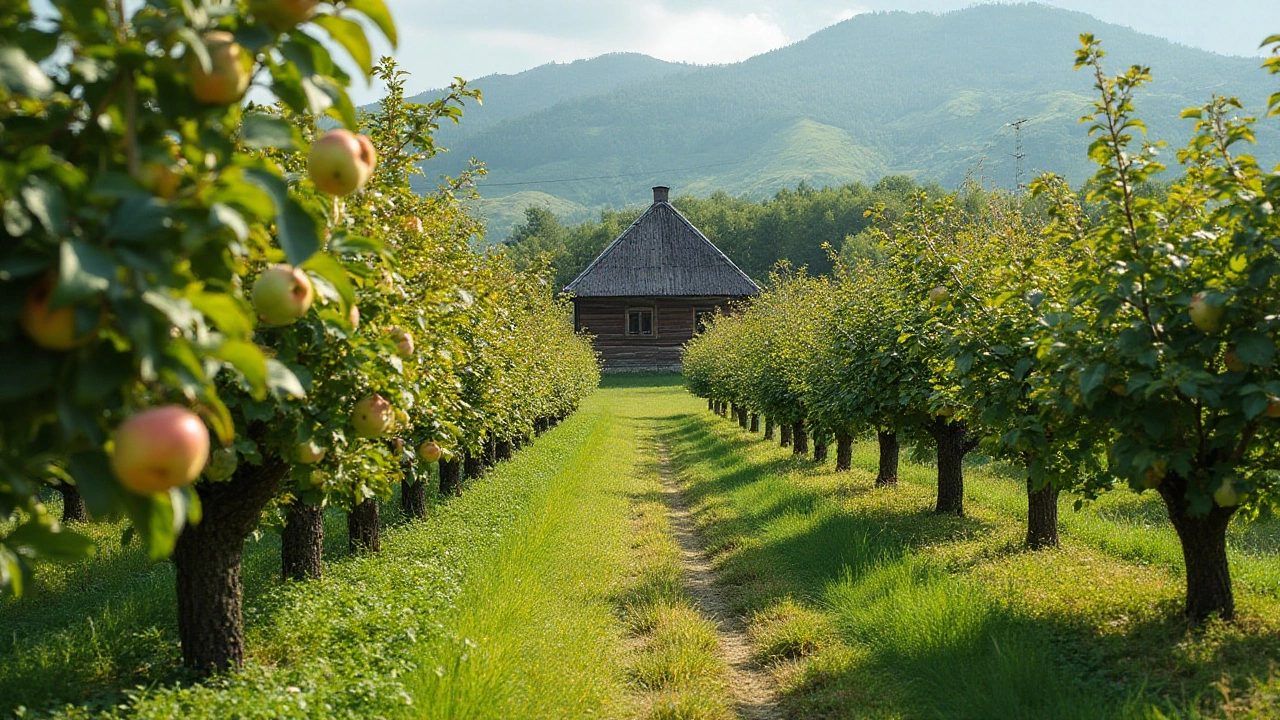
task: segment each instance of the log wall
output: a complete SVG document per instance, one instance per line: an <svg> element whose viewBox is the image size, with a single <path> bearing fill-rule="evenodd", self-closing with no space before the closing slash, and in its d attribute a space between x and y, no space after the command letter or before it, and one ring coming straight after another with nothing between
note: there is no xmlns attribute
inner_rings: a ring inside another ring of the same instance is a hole
<svg viewBox="0 0 1280 720"><path fill-rule="evenodd" d="M715 311L725 308L733 298L721 297L685 298L574 298L576 328L594 336L593 341L596 351L600 353L606 372L629 372L653 370L680 371L683 346L695 333L695 312ZM654 334L650 336L626 334L628 309L654 309Z"/></svg>

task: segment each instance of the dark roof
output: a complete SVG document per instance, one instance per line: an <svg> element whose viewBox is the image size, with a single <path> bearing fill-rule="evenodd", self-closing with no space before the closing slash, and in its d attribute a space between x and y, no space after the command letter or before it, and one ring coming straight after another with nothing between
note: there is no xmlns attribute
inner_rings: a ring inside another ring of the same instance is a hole
<svg viewBox="0 0 1280 720"><path fill-rule="evenodd" d="M666 200L666 188L655 188L655 202L623 233L606 248L565 290L579 297L715 296L755 296L761 289Z"/></svg>

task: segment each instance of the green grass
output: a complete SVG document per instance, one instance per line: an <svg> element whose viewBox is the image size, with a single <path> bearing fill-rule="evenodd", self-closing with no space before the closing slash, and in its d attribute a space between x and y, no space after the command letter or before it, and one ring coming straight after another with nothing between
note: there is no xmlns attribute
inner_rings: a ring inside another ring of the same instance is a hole
<svg viewBox="0 0 1280 720"><path fill-rule="evenodd" d="M1120 491L1075 513L1063 497L1063 548L1035 553L1022 550L1026 503L1023 485L994 464L977 464L966 471L966 518L934 517L929 511L936 485L933 468L906 463L898 490L874 490L876 447L873 440L856 445L852 472L835 474L832 463L816 466L703 411L705 404L691 398L668 425L665 436L707 542L717 550L717 567L750 618L757 657L773 663L788 713L796 717L936 718L1275 717L1280 680L1271 658L1280 658L1280 607L1277 596L1277 524L1232 527L1231 554L1241 620L1191 632L1179 618L1182 588L1180 549L1156 499Z"/></svg>

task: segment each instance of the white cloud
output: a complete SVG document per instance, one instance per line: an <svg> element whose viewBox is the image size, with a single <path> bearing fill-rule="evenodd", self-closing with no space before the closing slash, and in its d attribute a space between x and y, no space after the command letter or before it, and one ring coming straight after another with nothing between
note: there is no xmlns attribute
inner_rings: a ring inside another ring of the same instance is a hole
<svg viewBox="0 0 1280 720"><path fill-rule="evenodd" d="M645 25L638 34L635 47L627 48L669 61L711 64L735 62L789 44L791 40L777 23L768 18L755 13L736 15L714 10L701 10L690 12L673 12L656 3L647 8Z"/></svg>

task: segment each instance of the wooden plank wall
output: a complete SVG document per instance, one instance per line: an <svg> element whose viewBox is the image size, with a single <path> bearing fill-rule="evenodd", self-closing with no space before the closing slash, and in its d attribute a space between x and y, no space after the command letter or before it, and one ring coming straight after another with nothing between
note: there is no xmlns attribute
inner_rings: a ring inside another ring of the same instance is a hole
<svg viewBox="0 0 1280 720"><path fill-rule="evenodd" d="M575 298L577 328L595 336L595 348L601 354L605 371L679 370L683 345L694 335L695 311L710 311L725 306L731 299L723 297L708 298ZM655 334L651 336L630 336L626 334L626 313L629 308L655 308Z"/></svg>

